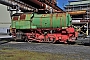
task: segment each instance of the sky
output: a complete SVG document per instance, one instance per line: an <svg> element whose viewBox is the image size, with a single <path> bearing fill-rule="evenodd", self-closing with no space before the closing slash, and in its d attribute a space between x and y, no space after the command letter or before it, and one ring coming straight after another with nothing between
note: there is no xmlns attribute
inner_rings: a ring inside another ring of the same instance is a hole
<svg viewBox="0 0 90 60"><path fill-rule="evenodd" d="M61 9L65 9L63 7L68 4L68 0L57 0L57 7L58 5Z"/></svg>

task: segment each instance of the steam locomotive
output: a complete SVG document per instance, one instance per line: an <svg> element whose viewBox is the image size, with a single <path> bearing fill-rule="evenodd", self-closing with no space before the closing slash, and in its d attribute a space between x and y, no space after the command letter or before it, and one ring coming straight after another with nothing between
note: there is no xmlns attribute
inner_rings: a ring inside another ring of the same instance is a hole
<svg viewBox="0 0 90 60"><path fill-rule="evenodd" d="M33 42L31 41L42 42L52 42L50 43L61 42L66 43L71 42L75 42L75 41L78 36L78 32L76 31L75 30L72 26L71 21L72 20L70 14L66 13L58 13L46 14L30 13L16 13L18 14L14 14L12 17L12 19L10 31L11 34L15 40L22 40L30 42L30 41Z"/></svg>

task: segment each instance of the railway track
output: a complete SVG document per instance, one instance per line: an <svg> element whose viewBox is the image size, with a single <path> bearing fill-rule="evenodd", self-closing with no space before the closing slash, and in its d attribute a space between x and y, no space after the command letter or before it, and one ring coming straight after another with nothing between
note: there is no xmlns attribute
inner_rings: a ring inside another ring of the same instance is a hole
<svg viewBox="0 0 90 60"><path fill-rule="evenodd" d="M15 41L13 40L12 36L10 36L6 34L0 34L0 44L7 43L10 42L11 43L11 41L14 41L13 43L15 43ZM87 45L90 46L90 38L85 38L85 39L82 39L80 38L78 40L77 39L75 45ZM58 44L62 44L62 43L58 43ZM16 42L16 43L19 43L19 42ZM24 42L21 42L24 43ZM25 43L27 43L25 42ZM31 42L30 42L31 43ZM48 44L49 44L49 43ZM57 43L56 43L57 44Z"/></svg>
<svg viewBox="0 0 90 60"><path fill-rule="evenodd" d="M66 55L66 57L65 55L66 59L71 57L76 59L77 60L90 60L90 54L89 50L90 52L90 47L88 46L78 45L74 45L60 44L55 44L41 43L35 43L21 42L11 42L4 44L0 45L0 49L4 48L2 47L7 47L16 49L30 51L41 52L48 53L59 54Z"/></svg>

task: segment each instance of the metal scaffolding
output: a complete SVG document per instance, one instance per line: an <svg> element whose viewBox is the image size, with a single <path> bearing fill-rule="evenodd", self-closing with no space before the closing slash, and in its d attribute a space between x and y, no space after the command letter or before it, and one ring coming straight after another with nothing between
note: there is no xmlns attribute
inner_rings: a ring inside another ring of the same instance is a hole
<svg viewBox="0 0 90 60"><path fill-rule="evenodd" d="M81 33L84 34L89 35L90 34L89 30L90 32L90 15L89 17L90 13L90 10L89 12L90 8L90 2L86 1L72 1L74 2L70 1L69 4L70 5L67 5L64 7L66 11L67 12L71 14L72 18L72 24L78 28L79 32L83 32ZM85 26L86 26L86 27L85 28Z"/></svg>

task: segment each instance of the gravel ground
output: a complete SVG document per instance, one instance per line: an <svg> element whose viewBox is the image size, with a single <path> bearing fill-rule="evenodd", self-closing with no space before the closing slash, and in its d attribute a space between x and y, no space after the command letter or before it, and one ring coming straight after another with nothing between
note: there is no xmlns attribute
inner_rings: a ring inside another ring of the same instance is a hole
<svg viewBox="0 0 90 60"><path fill-rule="evenodd" d="M20 42L11 42L9 43L2 44L0 45L0 49L3 47L9 47L18 49L23 50L31 51L44 52L52 53L61 54L65 54L66 56L66 58L71 57L76 59L77 60L90 60L90 46L74 45L70 45L60 44L53 44L49 43L51 44L47 43L34 43Z"/></svg>

